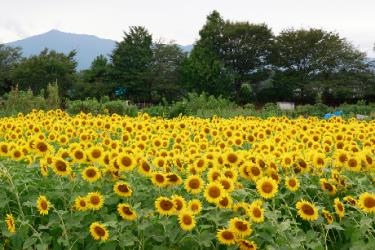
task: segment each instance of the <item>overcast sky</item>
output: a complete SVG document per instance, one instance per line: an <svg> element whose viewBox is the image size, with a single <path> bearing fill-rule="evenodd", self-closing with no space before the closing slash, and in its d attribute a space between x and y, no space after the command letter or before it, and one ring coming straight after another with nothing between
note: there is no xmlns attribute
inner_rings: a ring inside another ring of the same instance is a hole
<svg viewBox="0 0 375 250"><path fill-rule="evenodd" d="M156 38L162 38L167 41L173 40L182 45L191 44L198 38L198 32L204 23L207 15L213 10L218 10L225 19L244 21L249 21L255 23L266 23L276 34L286 28L314 27L338 32L363 51L367 52L369 56L375 57L373 49L375 41L375 0L236 0L88 0L0 0L0 43L17 40L54 29L73 33L92 34L104 38L120 40L124 31L130 26L137 25L145 26Z"/></svg>

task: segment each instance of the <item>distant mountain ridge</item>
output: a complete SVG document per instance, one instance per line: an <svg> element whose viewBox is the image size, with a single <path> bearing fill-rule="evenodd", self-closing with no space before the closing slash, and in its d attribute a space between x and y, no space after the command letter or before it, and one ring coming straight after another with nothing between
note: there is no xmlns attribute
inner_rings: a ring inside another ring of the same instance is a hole
<svg viewBox="0 0 375 250"><path fill-rule="evenodd" d="M116 41L108 39L104 39L93 35L68 33L54 29L45 33L33 36L20 40L8 43L6 45L13 47L21 47L22 49L23 56L27 57L38 54L44 49L46 48L57 51L61 53L67 53L73 50L77 51L76 59L78 63L77 70L81 70L89 68L93 60L100 54L107 56L112 52L115 47ZM193 45L188 45L184 46L180 46L182 50L188 52L192 49Z"/></svg>

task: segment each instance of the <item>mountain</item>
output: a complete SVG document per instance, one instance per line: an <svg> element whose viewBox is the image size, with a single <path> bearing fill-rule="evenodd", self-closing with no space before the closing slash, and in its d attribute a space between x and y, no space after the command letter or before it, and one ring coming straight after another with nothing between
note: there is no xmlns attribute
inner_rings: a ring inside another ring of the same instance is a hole
<svg viewBox="0 0 375 250"><path fill-rule="evenodd" d="M106 55L111 53L115 46L115 41L108 39L104 39L91 35L75 34L63 32L56 30L52 30L42 34L29 37L25 39L12 42L7 44L8 46L15 47L22 47L23 56L27 57L33 55L38 54L45 48L52 49L63 53L67 53L73 50L77 51L76 59L78 63L77 69L79 70L88 68L95 57L101 54Z"/></svg>
<svg viewBox="0 0 375 250"><path fill-rule="evenodd" d="M23 56L27 57L38 54L44 49L46 48L63 53L69 53L72 49L77 51L76 59L78 63L77 69L80 70L89 68L94 58L100 54L108 56L115 47L116 41L113 40L100 38L92 35L67 33L57 30L51 30L51 31L41 34L33 36L20 40L8 43L7 45L13 47L22 47ZM194 45L188 45L179 47L185 52L190 52L193 46Z"/></svg>

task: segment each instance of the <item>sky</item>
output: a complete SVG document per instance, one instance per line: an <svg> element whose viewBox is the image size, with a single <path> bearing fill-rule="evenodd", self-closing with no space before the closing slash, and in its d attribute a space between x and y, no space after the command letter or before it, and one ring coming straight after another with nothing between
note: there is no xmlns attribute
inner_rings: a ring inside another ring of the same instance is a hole
<svg viewBox="0 0 375 250"><path fill-rule="evenodd" d="M145 26L156 39L160 38L166 41L174 41L182 45L192 44L198 37L198 33L205 21L206 17L211 11L216 10L220 12L224 19L234 21L248 21L252 23L266 23L276 35L285 28L322 28L329 31L338 32L342 37L346 37L355 47L365 52L371 57L375 57L373 49L375 41L375 0L235 0L86 0L0 0L0 43L10 42L46 32L52 29L57 29L65 32L94 35L119 41L128 27L138 25Z"/></svg>

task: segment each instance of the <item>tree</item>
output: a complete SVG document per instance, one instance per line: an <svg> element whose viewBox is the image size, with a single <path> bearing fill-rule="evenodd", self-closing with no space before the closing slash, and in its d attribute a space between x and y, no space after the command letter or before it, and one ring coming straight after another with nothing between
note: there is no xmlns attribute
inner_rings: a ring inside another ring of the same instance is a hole
<svg viewBox="0 0 375 250"><path fill-rule="evenodd" d="M151 102L160 102L162 97L165 97L168 101L176 100L181 97L184 92L180 83L180 76L181 66L186 57L186 55L178 45L171 43L167 44L159 42L152 46L153 56L152 63L150 66L150 74Z"/></svg>
<svg viewBox="0 0 375 250"><path fill-rule="evenodd" d="M276 88L283 92L283 99L296 99L303 102L309 102L313 101L315 96L320 93L332 92L335 85L329 86L330 82L341 74L346 74L351 71L352 76L356 73L364 72L368 70L365 61L365 54L358 51L348 42L336 33L326 31L319 29L314 29L304 30L306 29L294 30L284 30L276 39L275 46L275 53L273 58L273 62L277 73L275 77Z"/></svg>
<svg viewBox="0 0 375 250"><path fill-rule="evenodd" d="M190 91L205 92L211 95L217 96L221 95L225 97L230 97L234 91L232 82L232 77L225 67L220 57L220 52L222 45L222 41L223 31L225 23L223 19L217 11L213 11L207 18L206 23L199 32L200 38L194 46L188 58L183 63L182 78L186 88Z"/></svg>
<svg viewBox="0 0 375 250"><path fill-rule="evenodd" d="M19 48L14 48L0 44L0 93L1 95L11 90L11 72L14 67L21 59L21 49Z"/></svg>
<svg viewBox="0 0 375 250"><path fill-rule="evenodd" d="M126 90L126 95L128 98L138 102L143 101L149 101L152 99L151 94L151 82L149 81L150 67L153 58L152 45L152 37L144 27L133 26L128 33L124 32L124 36L123 41L117 43L115 48L111 56L113 67L113 79L117 82L119 87L124 87Z"/></svg>
<svg viewBox="0 0 375 250"><path fill-rule="evenodd" d="M62 96L66 96L68 91L75 80L75 75L77 63L74 59L76 52L72 51L68 54L59 53L53 50L44 49L39 55L32 56L29 58L24 58L14 69L12 73L12 79L13 83L18 84L21 89L26 90L30 88L34 94L39 94L42 89L46 89L48 84L57 82L60 93Z"/></svg>

